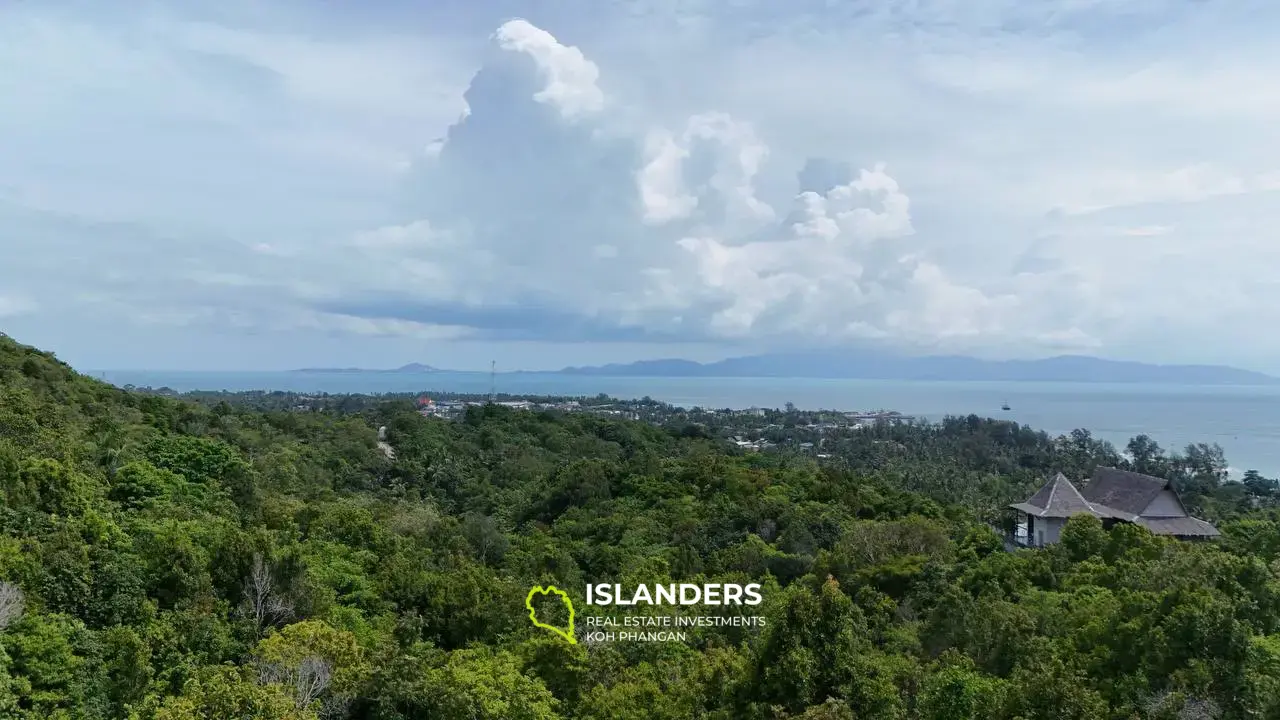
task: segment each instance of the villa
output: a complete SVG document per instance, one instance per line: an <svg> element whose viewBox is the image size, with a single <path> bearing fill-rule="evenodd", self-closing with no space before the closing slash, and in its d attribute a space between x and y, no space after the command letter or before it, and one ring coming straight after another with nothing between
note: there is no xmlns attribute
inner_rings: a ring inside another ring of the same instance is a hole
<svg viewBox="0 0 1280 720"><path fill-rule="evenodd" d="M1211 523L1190 516L1169 480L1109 467L1097 467L1091 478L1076 485L1058 472L1027 501L1009 506L1018 512L1016 529L1010 540L1012 545L1024 547L1039 547L1058 542L1068 518L1078 514L1090 514L1101 519L1104 527L1108 528L1121 521L1143 526L1155 534L1169 536L1184 540L1199 540L1217 537L1220 533Z"/></svg>

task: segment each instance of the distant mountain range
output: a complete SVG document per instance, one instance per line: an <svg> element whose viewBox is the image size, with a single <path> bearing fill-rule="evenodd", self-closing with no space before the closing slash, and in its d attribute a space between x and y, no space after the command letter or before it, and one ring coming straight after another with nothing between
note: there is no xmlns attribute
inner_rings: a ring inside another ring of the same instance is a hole
<svg viewBox="0 0 1280 720"><path fill-rule="evenodd" d="M862 351L824 351L769 354L734 358L705 364L687 360L669 359L589 367L567 367L557 372L564 374L598 376L698 377L773 377L894 380L1149 383L1199 385L1280 385L1280 378L1257 372L1224 366L1202 365L1163 365L1066 355L1044 359L994 361L961 356L908 356Z"/></svg>
<svg viewBox="0 0 1280 720"><path fill-rule="evenodd" d="M910 356L862 350L821 350L748 356L706 363L680 359L661 359L599 366L569 367L554 371L517 371L499 374L554 374L608 377L771 377L892 380L1147 383L1195 385L1280 385L1280 378L1253 371L1217 365L1164 365L1067 355L1043 359L994 361L962 356ZM414 362L395 369L309 368L294 371L302 373L410 374L456 372Z"/></svg>
<svg viewBox="0 0 1280 720"><path fill-rule="evenodd" d="M393 369L381 369L341 368L306 368L293 371L303 373L433 373L442 371L434 367L419 363L412 363Z"/></svg>

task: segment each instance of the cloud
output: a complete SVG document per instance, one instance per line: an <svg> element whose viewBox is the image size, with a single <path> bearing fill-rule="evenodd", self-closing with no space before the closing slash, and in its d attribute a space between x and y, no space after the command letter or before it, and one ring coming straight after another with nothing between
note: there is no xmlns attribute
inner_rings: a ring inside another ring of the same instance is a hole
<svg viewBox="0 0 1280 720"><path fill-rule="evenodd" d="M1117 177L1109 178L1091 191L1092 203L1080 206L1060 208L1068 214L1086 214L1118 207L1172 203L1194 203L1221 196L1239 195L1275 189L1270 172L1257 177L1242 177L1207 164L1176 168L1171 171L1140 176Z"/></svg>
<svg viewBox="0 0 1280 720"><path fill-rule="evenodd" d="M0 83L17 103L0 116L0 152L6 156L0 183L17 187L28 205L95 218L180 227L212 227L237 233L264 233L268 227L296 229L300 218L315 227L352 229L376 220L403 165L426 144L422 134L441 133L465 107L460 96L474 67L442 38L429 43L387 34L370 37L334 36L333 31L307 33L236 23L218 24L185 16L161 3L140 4L128 12L95 14L87 9L8 3L0 30Z"/></svg>
<svg viewBox="0 0 1280 720"><path fill-rule="evenodd" d="M933 346L1001 330L1001 315L1017 305L1013 298L992 296L957 281L912 245L911 199L881 163L820 192L793 187L785 214L759 196L756 181L770 150L749 124L717 110L693 113L674 132L660 125L637 129L607 113L588 119L579 98L599 96L585 90L567 90L570 77L593 89L598 78L589 59L524 21L511 21L495 35L498 48L530 59L524 65L502 56L478 73L466 95L470 112L451 128L437 157L425 160L413 172L422 215L410 222L358 234L351 245L369 253L342 261L349 271L374 252L383 257L382 291L338 294L317 306L329 312L470 327L492 339L624 340L825 343L855 340L889 341Z"/></svg>
<svg viewBox="0 0 1280 720"><path fill-rule="evenodd" d="M0 318L15 317L21 315L26 315L34 312L37 308L36 304L31 300L23 296L6 296L0 295Z"/></svg>
<svg viewBox="0 0 1280 720"><path fill-rule="evenodd" d="M558 42L554 36L524 20L518 19L505 22L494 35L500 47L506 50L525 53L536 62L545 86L534 94L533 100L554 105L567 120L598 112L604 106L604 95L596 84L599 74L598 68L576 47L568 47Z"/></svg>
<svg viewBox="0 0 1280 720"><path fill-rule="evenodd" d="M909 211L909 200L881 165L851 181L822 194L807 192L798 195L790 226L779 226L762 239L744 242L722 237L684 237L677 242L690 257L682 286L694 288L717 309L707 320L708 332L734 337L765 333L834 340L893 335L887 326L909 324L918 312L899 303L907 299L929 305L928 293L950 291L950 282L937 267L917 259L908 249L894 248L893 243L913 234Z"/></svg>
<svg viewBox="0 0 1280 720"><path fill-rule="evenodd" d="M661 128L650 131L645 139L646 162L636 175L646 222L659 224L687 218L697 209L704 210L704 220L712 222L765 221L774 219L773 209L757 198L754 183L762 162L768 156L768 148L758 139L750 126L724 113L710 112L691 116L679 137ZM707 159L706 167L700 176L686 167L696 159Z"/></svg>
<svg viewBox="0 0 1280 720"><path fill-rule="evenodd" d="M1144 226L1121 229L1120 234L1131 237L1148 237L1168 234L1173 231L1172 227L1159 225Z"/></svg>
<svg viewBox="0 0 1280 720"><path fill-rule="evenodd" d="M499 4L379 6L366 12L260 4L147 3L125 12L20 4L0 10L0 81L14 105L0 119L1 302L36 309L7 321L79 338L87 327L133 327L156 348L180 328L230 334L227 346L272 353L270 336L359 338L358 348L530 341L663 344L699 341L730 351L856 342L1007 356L1083 350L1170 360L1270 363L1280 343L1258 332L1280 319L1263 298L1273 293L1280 169L1266 149L1280 144L1280 94L1266 80L1280 70L1280 55L1263 27L1280 12L1268 4L1052 0L1046 3L917 1L846 7L817 2L666 3L564 2L513 21Z"/></svg>

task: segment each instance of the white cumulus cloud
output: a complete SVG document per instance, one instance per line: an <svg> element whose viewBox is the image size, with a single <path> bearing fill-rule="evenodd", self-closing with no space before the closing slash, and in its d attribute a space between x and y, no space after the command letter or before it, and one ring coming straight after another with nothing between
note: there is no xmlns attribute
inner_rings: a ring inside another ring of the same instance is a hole
<svg viewBox="0 0 1280 720"><path fill-rule="evenodd" d="M621 336L777 343L886 339L927 346L999 332L1011 302L955 280L914 243L910 196L880 163L821 191L802 190L792 179L782 213L762 197L757 183L770 149L750 124L715 109L693 112L672 132L663 126L635 127L603 115L586 125L581 113L540 114L533 107L563 96L566 75L597 81L593 64L575 50L569 56L553 36L522 21L512 21L495 36L502 47L528 52L539 71L532 82L511 66L481 70L467 95L471 112L452 128L437 158L426 161L414 172L422 189L420 218L358 235L352 247L373 251L342 260L347 270L384 264L377 290L356 285L335 296L325 309L365 317L474 323L478 332L506 336L531 332L585 340ZM593 68L589 74L547 70L560 64Z"/></svg>
<svg viewBox="0 0 1280 720"><path fill-rule="evenodd" d="M516 19L504 23L494 35L502 49L525 53L534 59L546 85L533 96L536 101L552 104L567 118L573 119L599 111L604 106L604 96L597 84L599 70L578 48L563 45L554 36L524 20Z"/></svg>
<svg viewBox="0 0 1280 720"><path fill-rule="evenodd" d="M710 112L691 116L679 137L664 129L652 129L645 140L646 162L636 175L647 222L662 223L689 217L695 210L711 201L717 201L722 220L751 222L774 219L773 209L756 197L754 181L768 153L768 147L758 139L750 126L724 113ZM710 167L700 174L691 173L687 166L700 151L709 154Z"/></svg>

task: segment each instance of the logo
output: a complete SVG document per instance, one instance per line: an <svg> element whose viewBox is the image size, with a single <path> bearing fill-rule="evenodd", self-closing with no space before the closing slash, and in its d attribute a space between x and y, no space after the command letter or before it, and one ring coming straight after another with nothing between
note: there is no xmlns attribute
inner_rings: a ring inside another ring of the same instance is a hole
<svg viewBox="0 0 1280 720"><path fill-rule="evenodd" d="M572 602L568 595L554 586L543 587L536 586L531 588L527 596L525 605L529 612L529 617L534 626L546 629L562 637L572 644L577 642L574 632L574 621L575 613ZM537 613L533 605L534 595L541 594L545 596L553 593L559 596L568 611L567 632L553 625L540 622L537 618Z"/></svg>
<svg viewBox="0 0 1280 720"><path fill-rule="evenodd" d="M630 594L624 594L623 585L602 583L587 585L586 599L587 605L708 605L713 606L758 605L763 601L759 591L761 586L755 583L746 585L713 583L702 585L691 584L645 585L636 586Z"/></svg>

